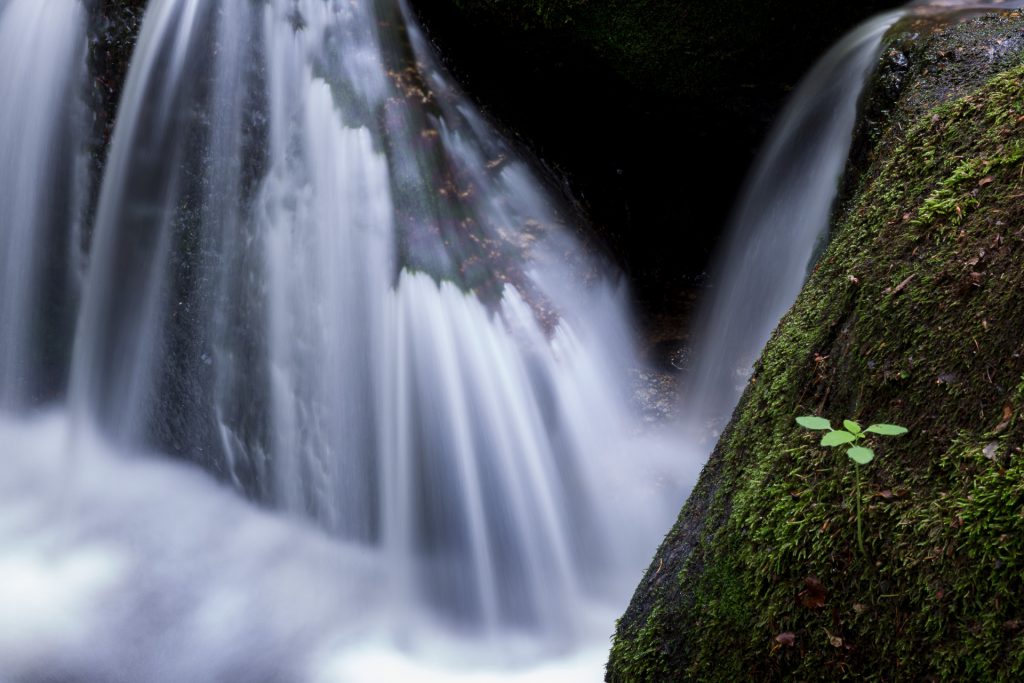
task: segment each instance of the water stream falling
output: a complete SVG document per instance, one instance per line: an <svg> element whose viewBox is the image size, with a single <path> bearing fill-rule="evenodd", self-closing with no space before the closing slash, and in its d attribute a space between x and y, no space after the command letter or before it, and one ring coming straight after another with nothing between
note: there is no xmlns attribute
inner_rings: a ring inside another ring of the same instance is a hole
<svg viewBox="0 0 1024 683"><path fill-rule="evenodd" d="M611 267L579 248L563 209L525 163L451 83L401 0L223 0L154 0L150 2L123 97L92 228L87 277L78 307L82 193L75 119L84 61L85 17L78 0L0 0L0 86L0 432L6 460L0 482L0 680L137 682L598 681L613 621L700 466L675 435L643 433L628 400L627 369L636 365L624 295ZM800 285L828 212L860 85L892 15L861 28L819 67L790 110L737 220L751 232L733 241L761 256L729 267L708 346L750 338L721 358L700 354L709 412L727 412L736 394L732 371L750 360ZM772 242L794 258L779 281L757 264ZM23 410L54 398L59 406L27 416Z"/></svg>
<svg viewBox="0 0 1024 683"><path fill-rule="evenodd" d="M84 75L84 11L79 3L62 0L10 0L0 4L0 60L6 73L0 80L0 409L25 409L52 397L63 383L66 373L66 353L74 318L74 302L77 296L76 247L83 191L77 153L79 132L77 90Z"/></svg>
<svg viewBox="0 0 1024 683"><path fill-rule="evenodd" d="M378 680L384 666L452 679L480 668L536 671L552 658L597 677L614 616L697 471L670 439L642 434L630 403L627 370L636 363L623 292L609 266L581 250L557 200L451 83L401 2L155 0L149 4L124 92L98 201L64 410L2 425L14 451L0 511L0 570L38 588L10 601L39 614L33 629L20 629L0 613L0 670L47 678L74 671L90 680ZM179 464L157 462L145 452L161 452L203 467L222 482L217 486ZM41 28L21 49L46 50Z"/></svg>
<svg viewBox="0 0 1024 683"><path fill-rule="evenodd" d="M879 57L882 36L902 14L898 11L874 17L844 37L812 69L789 100L756 163L734 215L712 274L713 290L707 298L694 331L693 369L684 385L684 410L688 423L684 427L695 435L714 425L720 429L730 415L748 381L751 369L782 315L792 305L804 283L816 253L824 246L839 182L849 152L862 90Z"/></svg>
<svg viewBox="0 0 1024 683"><path fill-rule="evenodd" d="M691 336L695 341L688 375L683 383L683 430L692 446L706 455L714 444L706 436L717 434L729 419L752 372L753 366L782 316L795 301L818 255L828 242L831 215L838 195L840 178L848 158L861 95L878 61L884 35L904 14L966 14L1023 6L1019 0L916 0L903 9L877 15L857 27L831 48L805 77L784 108L756 162L733 215L711 273L712 290L703 303Z"/></svg>

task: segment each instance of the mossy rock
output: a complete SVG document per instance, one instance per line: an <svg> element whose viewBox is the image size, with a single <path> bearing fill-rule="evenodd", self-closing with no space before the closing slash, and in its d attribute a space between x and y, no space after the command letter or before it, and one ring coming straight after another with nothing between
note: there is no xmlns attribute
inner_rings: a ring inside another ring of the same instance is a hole
<svg viewBox="0 0 1024 683"><path fill-rule="evenodd" d="M945 78L918 61L893 105L892 125L878 143L831 241L799 299L775 332L730 425L618 626L608 668L608 681L865 680L1024 680L1024 199L1024 20L983 18L930 36L915 59L953 41L991 41L988 47L1011 44L987 78L959 78L950 88L926 79ZM795 424L794 417L807 414L906 425L910 434L873 443L879 457L861 472L865 550L857 544L855 467L840 450L821 449L816 436Z"/></svg>

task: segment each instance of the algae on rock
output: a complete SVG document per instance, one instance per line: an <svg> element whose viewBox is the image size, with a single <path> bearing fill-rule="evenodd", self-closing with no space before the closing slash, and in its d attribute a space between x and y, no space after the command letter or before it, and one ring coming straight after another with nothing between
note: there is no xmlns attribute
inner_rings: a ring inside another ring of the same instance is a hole
<svg viewBox="0 0 1024 683"><path fill-rule="evenodd" d="M891 105L888 127L875 141L848 201L839 212L831 244L761 357L747 391L695 489L618 625L608 669L607 681L732 680L1020 680L1024 673L1024 252L1024 19L1012 15L975 20L920 37L905 80ZM896 422L911 428L906 438L880 444L880 458L863 481L866 556L857 552L852 489L854 465L816 447L816 440L795 424L794 416L810 413ZM981 40L998 53L998 59L946 88L939 55L981 52Z"/></svg>

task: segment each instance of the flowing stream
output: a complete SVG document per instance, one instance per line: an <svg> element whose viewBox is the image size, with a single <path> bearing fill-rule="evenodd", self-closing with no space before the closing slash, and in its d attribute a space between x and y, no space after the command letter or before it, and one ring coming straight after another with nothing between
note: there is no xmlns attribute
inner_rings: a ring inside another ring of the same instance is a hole
<svg viewBox="0 0 1024 683"><path fill-rule="evenodd" d="M625 298L614 268L582 250L573 235L572 215L451 82L402 0L154 0L150 2L123 95L95 216L82 217L89 189L83 167L86 10L78 0L0 0L0 229L0 429L5 461L0 483L0 681L154 682L599 681L615 618L703 462L678 434L641 429L626 372L638 364ZM852 128L858 92L893 14L865 25L832 52L796 96L754 177L720 286L690 400L692 416L727 414L738 395L735 371L748 365L797 291L823 232Z"/></svg>
<svg viewBox="0 0 1024 683"><path fill-rule="evenodd" d="M0 5L0 56L5 72L0 81L0 409L21 410L48 399L62 386L66 372L66 354L74 318L74 303L77 297L77 235L80 230L82 186L77 147L79 136L76 89L84 72L84 11L79 3L56 0L8 0Z"/></svg>
<svg viewBox="0 0 1024 683"><path fill-rule="evenodd" d="M899 11L876 16L845 36L812 69L790 99L756 163L730 225L712 275L713 289L704 304L694 332L693 369L683 387L687 431L697 435L710 425L720 427L727 421L749 379L752 367L782 315L794 304L817 254L827 240L830 215L851 144L859 101L866 81L878 61L882 37L901 15Z"/></svg>
<svg viewBox="0 0 1024 683"><path fill-rule="evenodd" d="M615 615L700 466L680 459L673 439L642 431L631 404L627 370L636 364L623 290L612 267L580 250L562 205L451 83L403 3L393 2L155 0L149 4L123 95L94 220L73 352L64 344L67 394L38 415L6 418L1 427L11 451L0 504L0 576L10 602L0 601L0 669L30 681L74 676L103 681L452 680L490 675L597 678ZM42 3L75 21L26 23L36 0L4 4L3 25L19 24L18 58L56 60L50 45L66 45L70 55L43 88L29 76L6 83L37 132L2 131L63 172L75 164L47 152L60 125L29 114L61 110L78 73L84 30L77 1ZM23 241L19 255L75 244L72 233L35 235L32 215L3 234ZM31 183L33 202L48 207L52 196ZM8 607L34 616L24 629ZM25 348L43 339L27 330Z"/></svg>
<svg viewBox="0 0 1024 683"><path fill-rule="evenodd" d="M850 148L862 93L879 59L884 34L905 14L967 14L1022 7L1020 0L965 1L961 0L916 0L903 9L877 15L850 32L826 53L799 85L779 117L752 170L733 215L711 271L711 289L704 301L690 336L695 340L689 372L684 382L682 429L691 448L706 455L714 444L712 439L729 419L752 372L753 366L782 316L792 306L816 260L828 241L830 220Z"/></svg>

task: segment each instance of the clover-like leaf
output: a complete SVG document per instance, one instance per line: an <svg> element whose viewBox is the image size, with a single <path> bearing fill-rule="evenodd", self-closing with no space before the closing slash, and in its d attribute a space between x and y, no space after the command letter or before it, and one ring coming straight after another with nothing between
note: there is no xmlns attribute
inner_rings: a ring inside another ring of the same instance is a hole
<svg viewBox="0 0 1024 683"><path fill-rule="evenodd" d="M842 430L836 430L824 435L819 445L827 447L832 447L855 441L856 437L849 432Z"/></svg>
<svg viewBox="0 0 1024 683"><path fill-rule="evenodd" d="M908 429L901 426L889 424L873 424L863 431L888 436L899 436L907 433Z"/></svg>
<svg viewBox="0 0 1024 683"><path fill-rule="evenodd" d="M875 455L871 449L862 447L854 447L847 450L848 457L856 463L860 465L865 465L869 463L874 459Z"/></svg>
<svg viewBox="0 0 1024 683"><path fill-rule="evenodd" d="M844 420L843 424L846 430L856 435L860 435L862 432L860 425L856 422L849 420Z"/></svg>
<svg viewBox="0 0 1024 683"><path fill-rule="evenodd" d="M796 422L802 427L813 430L832 430L832 428L829 420L815 416L804 416L796 418Z"/></svg>

